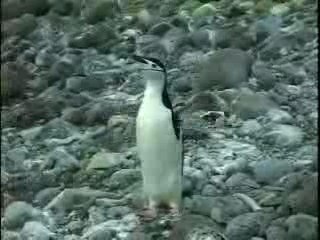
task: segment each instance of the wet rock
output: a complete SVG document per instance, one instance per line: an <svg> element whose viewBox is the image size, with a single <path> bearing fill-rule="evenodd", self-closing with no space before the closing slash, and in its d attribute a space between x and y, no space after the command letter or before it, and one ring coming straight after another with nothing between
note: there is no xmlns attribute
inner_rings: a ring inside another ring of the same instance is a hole
<svg viewBox="0 0 320 240"><path fill-rule="evenodd" d="M12 149L7 152L7 159L10 160L6 164L9 169L16 170L23 170L24 168L24 162L27 158L29 154L29 152L27 148L23 146L21 147ZM13 164L12 165L12 166L9 165Z"/></svg>
<svg viewBox="0 0 320 240"><path fill-rule="evenodd" d="M78 11L79 6L80 8L80 4L77 4L77 1L71 0L53 0L50 2L51 6L51 11L60 15L63 16L71 15L72 13L77 15L79 14L76 14Z"/></svg>
<svg viewBox="0 0 320 240"><path fill-rule="evenodd" d="M191 102L191 109L194 111L200 110L209 111L222 111L226 110L226 105L222 99L217 96L212 94L209 92L202 92L193 96Z"/></svg>
<svg viewBox="0 0 320 240"><path fill-rule="evenodd" d="M257 79L257 86L259 89L268 91L274 87L277 80L272 71L269 69L262 63L257 63L253 65L253 74Z"/></svg>
<svg viewBox="0 0 320 240"><path fill-rule="evenodd" d="M257 189L259 188L259 184L257 183L246 174L242 173L236 173L234 174L226 180L225 184L229 191L236 193L246 193L252 190Z"/></svg>
<svg viewBox="0 0 320 240"><path fill-rule="evenodd" d="M199 29L201 30L197 30L190 33L191 42L192 42L194 46L200 49L211 47L213 43L213 39L211 31L205 30Z"/></svg>
<svg viewBox="0 0 320 240"><path fill-rule="evenodd" d="M208 16L213 16L216 12L217 11L215 7L214 8L213 4L207 3L209 4L205 4L199 7L193 11L192 16L195 18L200 18Z"/></svg>
<svg viewBox="0 0 320 240"><path fill-rule="evenodd" d="M278 33L279 33L282 22L283 22L281 17L277 16L269 15L257 21L255 25L254 25L257 41L258 43L262 41L268 37L268 36L277 34Z"/></svg>
<svg viewBox="0 0 320 240"><path fill-rule="evenodd" d="M266 116L269 120L275 123L284 124L288 124L293 123L293 117L287 112L283 110L277 109L271 109L267 112Z"/></svg>
<svg viewBox="0 0 320 240"><path fill-rule="evenodd" d="M31 14L24 14L19 18L6 21L2 23L1 33L4 38L17 35L15 36L25 37L34 30L37 26L37 22L35 17Z"/></svg>
<svg viewBox="0 0 320 240"><path fill-rule="evenodd" d="M58 57L53 51L51 48L44 48L40 50L35 59L35 64L38 66L45 67L49 67L55 63Z"/></svg>
<svg viewBox="0 0 320 240"><path fill-rule="evenodd" d="M200 75L199 79L194 80L192 85L195 92L200 91L207 90L213 87L223 89L228 88L239 87L242 83L246 83L251 73L252 58L245 52L241 50L237 49L223 49L217 51L199 66L200 70ZM230 66L234 66L231 69Z"/></svg>
<svg viewBox="0 0 320 240"><path fill-rule="evenodd" d="M270 131L265 134L264 135L264 141L270 144L276 145L279 147L285 147L290 148L298 146L302 143L304 136L304 134L302 130L298 127L289 125L281 124L275 124Z"/></svg>
<svg viewBox="0 0 320 240"><path fill-rule="evenodd" d="M36 220L34 221L40 220L43 218L42 213L38 210L34 208L29 204L25 202L19 201L17 201L12 203L5 209L4 216L4 225L9 229L13 229L23 227L23 226L26 222L32 220Z"/></svg>
<svg viewBox="0 0 320 240"><path fill-rule="evenodd" d="M37 204L42 207L46 206L52 199L58 195L61 190L59 187L55 187L51 188L47 188L42 190L36 194L34 201Z"/></svg>
<svg viewBox="0 0 320 240"><path fill-rule="evenodd" d="M216 48L232 48L244 50L248 50L250 48L254 45L254 39L250 35L247 29L242 27L229 27L231 28L221 29L217 30L214 34L215 34L214 39L214 44Z"/></svg>
<svg viewBox="0 0 320 240"><path fill-rule="evenodd" d="M104 88L105 84L104 80L97 78L91 78L91 79L83 77L75 76L76 77L71 77L66 80L66 89L72 92L78 93L82 91L92 91L102 89Z"/></svg>
<svg viewBox="0 0 320 240"><path fill-rule="evenodd" d="M24 226L21 231L21 235L22 239L30 239L45 240L49 240L53 238L54 238L54 232L53 234L50 230L40 223L35 221L29 221L31 222L26 222Z"/></svg>
<svg viewBox="0 0 320 240"><path fill-rule="evenodd" d="M130 214L128 213L132 212L130 208L125 206L114 206L116 207L112 207L107 210L108 217L109 215L110 217L111 218L120 219L124 216Z"/></svg>
<svg viewBox="0 0 320 240"><path fill-rule="evenodd" d="M254 175L257 181L263 183L269 183L269 184L273 183L277 180L294 170L292 164L285 160L275 160L270 159L266 160L263 160L258 162L253 165L253 169Z"/></svg>
<svg viewBox="0 0 320 240"><path fill-rule="evenodd" d="M303 214L296 214L298 215L293 215L288 218L286 222L286 224L288 228L288 239L306 240L306 239L310 240L314 240L318 239L318 219L315 217Z"/></svg>
<svg viewBox="0 0 320 240"><path fill-rule="evenodd" d="M65 56L63 57L58 61L53 64L50 69L47 76L49 85L50 84L52 84L57 81L66 79L67 78L73 74L76 69L77 63L77 57L73 55L69 55L71 56Z"/></svg>

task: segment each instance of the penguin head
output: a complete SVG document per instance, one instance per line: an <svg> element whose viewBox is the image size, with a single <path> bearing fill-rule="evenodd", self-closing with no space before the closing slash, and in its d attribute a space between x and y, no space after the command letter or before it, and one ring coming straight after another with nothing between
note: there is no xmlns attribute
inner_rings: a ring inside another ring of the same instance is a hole
<svg viewBox="0 0 320 240"><path fill-rule="evenodd" d="M143 74L145 79L148 80L157 80L161 81L162 80L166 80L167 75L166 70L164 65L159 59L148 57L141 56L137 55L133 55L133 59L141 64L138 68Z"/></svg>

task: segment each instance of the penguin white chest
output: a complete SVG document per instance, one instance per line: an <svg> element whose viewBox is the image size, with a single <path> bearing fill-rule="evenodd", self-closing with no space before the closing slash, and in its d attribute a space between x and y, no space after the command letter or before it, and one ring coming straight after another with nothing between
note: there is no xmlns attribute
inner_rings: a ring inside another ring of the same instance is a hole
<svg viewBox="0 0 320 240"><path fill-rule="evenodd" d="M144 191L150 198L160 201L179 201L181 192L181 187L182 147L181 141L176 137L173 125L171 111L156 100L152 100L148 101L144 101L141 105L138 113L136 125L137 148L139 157L141 161L141 167L143 179Z"/></svg>

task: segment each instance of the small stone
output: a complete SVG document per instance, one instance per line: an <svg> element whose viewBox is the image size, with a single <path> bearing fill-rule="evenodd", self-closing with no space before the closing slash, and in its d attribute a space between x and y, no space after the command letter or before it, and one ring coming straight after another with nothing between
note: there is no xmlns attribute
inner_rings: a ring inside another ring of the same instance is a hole
<svg viewBox="0 0 320 240"><path fill-rule="evenodd" d="M253 119L252 120L248 120L244 122L242 126L237 130L237 134L240 136L244 137L245 136L254 137L258 136L259 132L262 130L262 126L261 125L257 120Z"/></svg>
<svg viewBox="0 0 320 240"><path fill-rule="evenodd" d="M171 24L165 22L161 22L161 23L156 24L150 28L149 33L155 35L162 36L173 27Z"/></svg>
<svg viewBox="0 0 320 240"><path fill-rule="evenodd" d="M70 171L81 168L80 167L80 164L78 160L66 151L64 147L58 147L50 153L47 161L45 167L51 169L55 169L61 171L70 170Z"/></svg>
<svg viewBox="0 0 320 240"><path fill-rule="evenodd" d="M287 14L290 10L290 8L285 4L278 4L274 6L270 9L270 13L273 15L278 16L282 16Z"/></svg>
<svg viewBox="0 0 320 240"><path fill-rule="evenodd" d="M111 175L109 182L109 186L114 189L122 189L127 187L131 185L135 182L141 180L141 175L140 170L132 169L122 169Z"/></svg>
<svg viewBox="0 0 320 240"><path fill-rule="evenodd" d="M195 18L199 18L209 16L214 16L214 14L215 14L217 10L216 9L212 4L208 3L206 4L205 4L199 7L193 11L192 16Z"/></svg>
<svg viewBox="0 0 320 240"><path fill-rule="evenodd" d="M288 124L293 123L293 117L287 112L283 110L277 109L271 109L267 112L266 116L269 120L275 123L284 124Z"/></svg>
<svg viewBox="0 0 320 240"><path fill-rule="evenodd" d="M266 231L267 240L285 240L287 239L287 235L286 231L283 227L277 226L270 226Z"/></svg>

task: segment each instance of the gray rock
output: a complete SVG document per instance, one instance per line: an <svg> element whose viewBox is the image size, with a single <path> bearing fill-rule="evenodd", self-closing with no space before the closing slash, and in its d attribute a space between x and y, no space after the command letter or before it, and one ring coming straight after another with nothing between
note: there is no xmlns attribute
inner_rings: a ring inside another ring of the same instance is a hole
<svg viewBox="0 0 320 240"><path fill-rule="evenodd" d="M318 216L318 173L315 173L310 176L304 177L303 181L301 185L300 189L294 191L290 194L286 200L288 205L293 213L303 213L315 216Z"/></svg>
<svg viewBox="0 0 320 240"><path fill-rule="evenodd" d="M44 67L49 67L54 64L55 61L57 60L58 56L52 52L51 48L44 48L40 50L35 59L35 63L37 66Z"/></svg>
<svg viewBox="0 0 320 240"><path fill-rule="evenodd" d="M212 87L223 89L228 88L239 87L242 83L246 83L251 73L251 66L253 61L250 55L243 51L238 49L223 49L217 51L205 61L200 65L200 78L193 81L193 89L195 92L209 89ZM234 66L231 69L230 66Z"/></svg>
<svg viewBox="0 0 320 240"><path fill-rule="evenodd" d="M254 175L257 181L263 183L269 183L269 184L273 183L282 177L289 173L294 171L293 165L289 162L285 160L275 160L270 159L266 160L263 160L258 162L253 165L253 169Z"/></svg>
<svg viewBox="0 0 320 240"><path fill-rule="evenodd" d="M253 180L246 174L242 173L236 173L234 174L226 180L225 184L229 191L236 193L246 193L252 190L257 189L260 187L258 183L257 183Z"/></svg>
<svg viewBox="0 0 320 240"><path fill-rule="evenodd" d="M266 39L268 36L276 34L280 31L280 28L282 24L282 18L278 16L269 15L269 16L263 18L257 21L254 26L254 30L256 35L257 41L258 43Z"/></svg>
<svg viewBox="0 0 320 240"><path fill-rule="evenodd" d="M51 11L58 14L62 16L65 16L73 14L74 15L78 15L79 13L79 9L81 4L76 1L72 0L51 0L50 5L51 3Z"/></svg>
<svg viewBox="0 0 320 240"><path fill-rule="evenodd" d="M23 170L24 168L24 162L27 158L29 154L29 153L28 149L24 146L20 147L19 147L9 150L7 153L7 157L9 161L12 165L12 167L9 167L13 170Z"/></svg>
<svg viewBox="0 0 320 240"><path fill-rule="evenodd" d="M155 35L162 36L173 27L171 24L165 22L161 22L161 23L156 24L150 28L149 33Z"/></svg>
<svg viewBox="0 0 320 240"><path fill-rule="evenodd" d="M314 240L318 239L318 219L315 217L303 214L296 214L298 215L293 215L288 218L286 222L287 228L288 226L288 239L303 240Z"/></svg>
<svg viewBox="0 0 320 240"><path fill-rule="evenodd" d="M200 214L206 216L210 216L214 220L219 223L227 223L233 218L246 212L250 211L249 207L245 205L242 201L237 198L233 197L213 197L193 196L193 202L191 210L194 213Z"/></svg>
<svg viewBox="0 0 320 240"><path fill-rule="evenodd" d="M288 124L293 123L293 117L287 112L283 110L277 109L271 109L267 112L266 116L269 120L275 123L284 124Z"/></svg>
<svg viewBox="0 0 320 240"><path fill-rule="evenodd" d="M217 224L209 218L205 217L201 215L191 214L187 214L182 216L180 220L174 223L169 239L171 240L194 239L204 239L217 240L221 240L225 239L222 234L222 228Z"/></svg>
<svg viewBox="0 0 320 240"><path fill-rule="evenodd" d="M298 127L289 125L281 124L277 124L273 126L269 132L265 133L263 137L265 142L279 147L290 148L299 146L302 143L304 136L303 130Z"/></svg>
<svg viewBox="0 0 320 240"><path fill-rule="evenodd" d="M226 103L219 97L207 91L203 92L201 92L193 96L191 100L191 109L194 111L202 110L207 111L225 111L227 107L226 108Z"/></svg>
<svg viewBox="0 0 320 240"><path fill-rule="evenodd" d="M75 60L77 60L75 56L65 56L63 57L53 64L49 70L47 78L48 78L48 83L51 84L55 82L60 80L65 79L72 75L76 69L77 61Z"/></svg>
<svg viewBox="0 0 320 240"><path fill-rule="evenodd" d="M17 201L12 203L5 209L4 214L4 226L5 226L9 229L22 228L25 223L25 222L34 220L35 221L40 220L43 218L42 213L38 210L34 208L29 204L25 202L19 201Z"/></svg>
<svg viewBox="0 0 320 240"><path fill-rule="evenodd" d="M117 219L121 218L126 215L132 212L132 211L129 207L123 206L114 206L116 207L112 207L107 210L107 213L109 217L113 219Z"/></svg>
<svg viewBox="0 0 320 240"><path fill-rule="evenodd" d="M184 76L176 79L172 82L172 87L174 91L182 93L185 92L191 91L192 89L191 82L193 81L188 76Z"/></svg>
<svg viewBox="0 0 320 240"><path fill-rule="evenodd" d="M212 46L213 42L212 35L211 37L212 33L208 30L204 29L199 29L201 30L197 30L190 33L191 42L192 42L194 46L201 49L207 47L207 48Z"/></svg>
<svg viewBox="0 0 320 240"><path fill-rule="evenodd" d="M64 110L62 114L62 119L65 121L75 125L81 125L85 124L86 120L82 110L80 109L82 108L68 108Z"/></svg>
<svg viewBox="0 0 320 240"><path fill-rule="evenodd" d="M127 187L131 185L137 181L141 180L142 177L141 176L140 170L134 169L122 169L111 175L109 182L109 186L114 189L122 189Z"/></svg>
<svg viewBox="0 0 320 240"><path fill-rule="evenodd" d="M41 0L32 0L28 1L18 0L12 0L10 1L6 1L2 3L2 8L3 10L0 18L4 20L14 18L21 16L23 14L28 13L36 15L36 16L43 15L48 11L50 7L49 2L48 0L43 1Z"/></svg>
<svg viewBox="0 0 320 240"><path fill-rule="evenodd" d="M260 93L255 93L247 89L242 89L237 98L231 103L231 111L232 111L242 119L244 120L253 119L265 114L271 109L276 107L276 105L266 94Z"/></svg>
<svg viewBox="0 0 320 240"><path fill-rule="evenodd" d="M273 73L266 65L261 62L257 62L259 63L255 63L252 68L253 75L257 78L257 85L259 89L267 91L273 88L274 87L277 80Z"/></svg>
<svg viewBox="0 0 320 240"><path fill-rule="evenodd" d="M192 12L192 16L195 18L200 18L209 16L213 16L216 12L217 11L213 4L208 3L206 4L205 4L193 10L195 11Z"/></svg>
<svg viewBox="0 0 320 240"><path fill-rule="evenodd" d="M109 153L102 151L97 153L91 157L89 165L87 166L87 170L92 169L107 169L121 166L125 161L126 160L123 154L119 153Z"/></svg>
<svg viewBox="0 0 320 240"><path fill-rule="evenodd" d="M54 236L54 232L53 234L50 230L40 223L35 221L29 221L24 224L24 226L21 231L21 235L22 239L26 239L43 240L51 240Z"/></svg>
<svg viewBox="0 0 320 240"><path fill-rule="evenodd" d="M202 196L207 196L214 197L218 196L222 194L222 190L219 189L215 186L211 184L208 184L204 186L201 193Z"/></svg>
<svg viewBox="0 0 320 240"><path fill-rule="evenodd" d="M259 136L260 131L261 133L262 127L261 125L257 120L253 119L252 120L248 120L244 122L242 126L236 131L238 135L244 137L244 136L255 137Z"/></svg>
<svg viewBox="0 0 320 240"><path fill-rule="evenodd" d="M252 213L246 213L242 215L238 216L234 218L230 221L228 222L225 233L228 240L246 240L252 237L259 235L260 231L261 231L262 227L268 219L260 212L254 212Z"/></svg>
<svg viewBox="0 0 320 240"><path fill-rule="evenodd" d="M53 169L59 171L72 171L80 168L80 164L78 160L73 156L66 151L64 147L58 147L52 151L48 156L48 160L45 164L45 168L49 169Z"/></svg>
<svg viewBox="0 0 320 240"><path fill-rule="evenodd" d="M86 2L83 9L81 14L84 18L86 22L90 24L94 24L100 21L103 21L106 17L111 18L115 16L116 12L116 6L117 8L116 2L109 0L89 0L91 1L86 1Z"/></svg>
<svg viewBox="0 0 320 240"><path fill-rule="evenodd" d="M111 45L107 45L107 44L111 44L110 41L116 39L116 34L113 28L105 24L99 23L99 24L87 26L72 35L69 40L69 46L73 48L77 48L84 49L94 47L98 47L107 46L111 47Z"/></svg>
<svg viewBox="0 0 320 240"><path fill-rule="evenodd" d="M1 239L4 240L22 240L21 237L21 236L18 232L8 231L2 230L1 233Z"/></svg>
<svg viewBox="0 0 320 240"><path fill-rule="evenodd" d="M25 37L35 30L37 26L37 22L35 16L31 14L24 14L19 18L6 21L5 20L2 24L1 33L3 37L18 36L23 37L21 38Z"/></svg>
<svg viewBox="0 0 320 240"><path fill-rule="evenodd" d="M49 203L54 197L58 195L61 190L59 187L51 187L53 188L48 188L44 189L37 193L35 197L34 202L40 206L43 207Z"/></svg>
<svg viewBox="0 0 320 240"><path fill-rule="evenodd" d="M105 192L97 190L94 190L87 187L83 187L81 188L72 188L66 189L54 198L46 205L45 209L49 209L60 213L65 213L69 211L71 211L82 206L86 208L87 208L93 203L96 198L99 198L108 197L109 194Z"/></svg>
<svg viewBox="0 0 320 240"><path fill-rule="evenodd" d="M279 226L270 226L266 231L267 240L284 240L288 239L287 236L286 230L283 227Z"/></svg>

